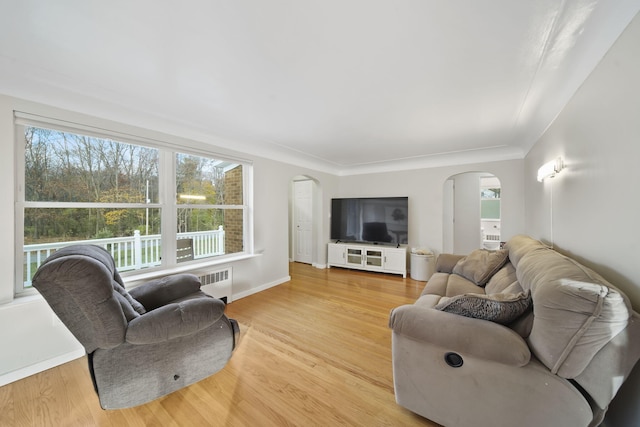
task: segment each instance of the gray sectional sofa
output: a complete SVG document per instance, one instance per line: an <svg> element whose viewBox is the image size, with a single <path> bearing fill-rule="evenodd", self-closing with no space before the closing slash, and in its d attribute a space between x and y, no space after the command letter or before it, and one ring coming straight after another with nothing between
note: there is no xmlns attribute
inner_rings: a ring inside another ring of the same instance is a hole
<svg viewBox="0 0 640 427"><path fill-rule="evenodd" d="M401 406L445 426L595 426L601 423L610 402L640 357L640 318L623 293L592 270L527 236L513 237L500 251L477 250L465 257L443 254L438 257L436 270L416 302L392 310L389 323L392 333L393 370L396 399Z"/></svg>

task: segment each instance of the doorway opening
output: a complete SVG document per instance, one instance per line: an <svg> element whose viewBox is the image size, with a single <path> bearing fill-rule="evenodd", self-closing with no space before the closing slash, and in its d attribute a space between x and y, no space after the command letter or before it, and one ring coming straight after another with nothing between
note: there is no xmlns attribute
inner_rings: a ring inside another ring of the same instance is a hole
<svg viewBox="0 0 640 427"><path fill-rule="evenodd" d="M289 227L290 231L289 242L289 255L290 261L316 265L318 257L317 246L319 225L317 210L320 206L319 199L320 192L318 183L314 178L304 175L293 177L291 184L289 202Z"/></svg>
<svg viewBox="0 0 640 427"><path fill-rule="evenodd" d="M467 254L476 249L483 248L492 250L499 249L501 238L500 232L501 210L500 202L501 192L500 180L493 174L485 172L467 172L451 176L445 182L443 186L444 195L443 200L443 252L448 253Z"/></svg>
<svg viewBox="0 0 640 427"><path fill-rule="evenodd" d="M501 211L500 201L501 193L501 187L499 179L493 175L480 176L481 217L480 215L482 240L482 248L486 249L495 250L500 248L501 235L500 237Z"/></svg>

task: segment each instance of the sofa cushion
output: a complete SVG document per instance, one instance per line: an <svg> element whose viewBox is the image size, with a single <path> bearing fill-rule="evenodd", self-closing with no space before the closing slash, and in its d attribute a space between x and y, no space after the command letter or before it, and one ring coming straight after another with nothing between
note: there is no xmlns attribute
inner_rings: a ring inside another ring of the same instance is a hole
<svg viewBox="0 0 640 427"><path fill-rule="evenodd" d="M451 297L467 293L478 294L484 294L485 292L483 287L478 286L472 282L461 276L453 274L450 274L448 282L446 292L443 296Z"/></svg>
<svg viewBox="0 0 640 427"><path fill-rule="evenodd" d="M630 314L617 291L602 285L565 279L556 281L540 286L534 296L534 314L535 318L529 340L532 350L538 357L552 372L566 378L572 378L580 374L598 351L626 326Z"/></svg>
<svg viewBox="0 0 640 427"><path fill-rule="evenodd" d="M446 291L449 279L450 274L446 273L435 272L429 279L422 290L421 295L438 295L442 296L446 295Z"/></svg>
<svg viewBox="0 0 640 427"><path fill-rule="evenodd" d="M508 258L508 251L503 249L495 251L483 249L479 249L472 252L458 261L453 269L453 273L464 277L479 286L484 286L491 277L504 265Z"/></svg>
<svg viewBox="0 0 640 427"><path fill-rule="evenodd" d="M429 280L422 291L421 295L453 296L465 293L484 293L484 288L478 286L461 276L445 273L434 273Z"/></svg>
<svg viewBox="0 0 640 427"><path fill-rule="evenodd" d="M508 240L503 249L509 250L509 260L517 270L520 259L525 255L533 251L540 250L547 250L550 248L541 242L526 235L517 235Z"/></svg>
<svg viewBox="0 0 640 427"><path fill-rule="evenodd" d="M500 293L505 293L507 288L515 282L517 282L516 270L512 263L508 262L501 268L490 278L485 287L485 294ZM509 293L515 293L513 292L506 292Z"/></svg>
<svg viewBox="0 0 640 427"><path fill-rule="evenodd" d="M439 303L442 298L441 296L433 294L427 294L418 298L414 304L421 307L428 308L433 308Z"/></svg>
<svg viewBox="0 0 640 427"><path fill-rule="evenodd" d="M534 321L528 341L533 353L554 373L566 378L573 378L581 373L598 351L627 326L632 310L625 296L593 271L573 260L549 248L543 250L533 250L522 256L517 265L518 281L524 289L530 290L533 300Z"/></svg>
<svg viewBox="0 0 640 427"><path fill-rule="evenodd" d="M526 312L508 325L508 327L514 331L523 338L525 339L529 337L533 324L534 318L533 311L531 306Z"/></svg>
<svg viewBox="0 0 640 427"><path fill-rule="evenodd" d="M447 253L439 255L436 261L436 272L445 273L452 273L455 266L458 261L462 258L464 258L464 255L446 254Z"/></svg>
<svg viewBox="0 0 640 427"><path fill-rule="evenodd" d="M491 295L473 294L465 294L447 298L442 298L435 308L442 311L479 319L487 320L506 325L512 322L528 310L531 304L530 292L522 292L518 294L495 294Z"/></svg>

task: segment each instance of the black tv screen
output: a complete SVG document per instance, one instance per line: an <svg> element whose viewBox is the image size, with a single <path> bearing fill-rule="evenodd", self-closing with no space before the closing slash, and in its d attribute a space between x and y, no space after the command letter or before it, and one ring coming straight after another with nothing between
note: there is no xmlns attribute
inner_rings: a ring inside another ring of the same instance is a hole
<svg viewBox="0 0 640 427"><path fill-rule="evenodd" d="M331 239L336 241L353 242L363 242L381 244L406 244L408 237L408 197L383 197L379 198L338 198L332 199L331 212Z"/></svg>

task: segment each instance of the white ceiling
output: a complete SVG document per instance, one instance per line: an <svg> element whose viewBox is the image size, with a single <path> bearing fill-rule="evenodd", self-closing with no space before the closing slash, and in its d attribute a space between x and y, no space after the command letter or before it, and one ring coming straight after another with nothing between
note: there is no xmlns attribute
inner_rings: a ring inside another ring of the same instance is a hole
<svg viewBox="0 0 640 427"><path fill-rule="evenodd" d="M0 93L139 125L152 124L183 136L197 133L201 139L223 142L236 149L343 174L522 157L537 140L640 9L639 0L179 0L64 0L0 0Z"/></svg>

